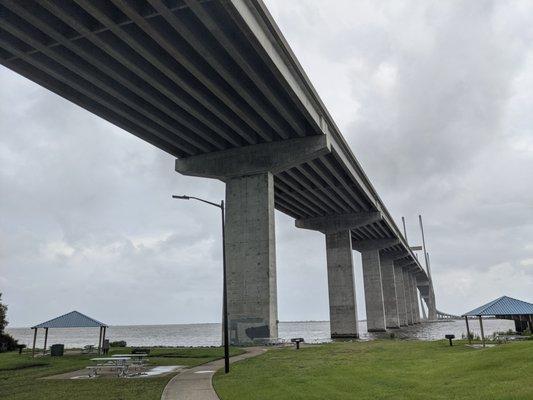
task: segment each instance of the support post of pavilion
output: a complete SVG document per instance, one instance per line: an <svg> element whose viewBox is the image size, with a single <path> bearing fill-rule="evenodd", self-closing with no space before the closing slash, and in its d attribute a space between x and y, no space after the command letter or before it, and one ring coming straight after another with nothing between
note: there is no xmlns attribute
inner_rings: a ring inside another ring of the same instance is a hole
<svg viewBox="0 0 533 400"><path fill-rule="evenodd" d="M32 357L35 357L36 337L37 339L37 328L33 328L34 330L33 346L32 349Z"/></svg>
<svg viewBox="0 0 533 400"><path fill-rule="evenodd" d="M98 352L98 355L101 355L102 343L102 338L103 328L104 327L100 326L99 331Z"/></svg>
<svg viewBox="0 0 533 400"><path fill-rule="evenodd" d="M45 335L43 351L43 355L47 354L46 353L47 343L48 333L48 329L50 328L46 327L45 330Z"/></svg>
<svg viewBox="0 0 533 400"><path fill-rule="evenodd" d="M472 343L471 339L471 335L469 327L468 317L466 316L464 317L465 319L467 331L467 337L470 345Z"/></svg>
<svg viewBox="0 0 533 400"><path fill-rule="evenodd" d="M481 333L482 343L483 347L485 347L485 339L483 326L482 317L480 314L479 319Z"/></svg>

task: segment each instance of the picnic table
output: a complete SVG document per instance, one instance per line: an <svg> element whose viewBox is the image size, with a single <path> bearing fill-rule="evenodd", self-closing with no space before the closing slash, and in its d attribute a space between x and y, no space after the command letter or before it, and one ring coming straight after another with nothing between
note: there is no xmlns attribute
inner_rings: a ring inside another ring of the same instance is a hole
<svg viewBox="0 0 533 400"><path fill-rule="evenodd" d="M136 367L137 371L142 374L146 363L148 354L144 353L131 353L129 354L113 354L112 357L116 358L120 358L125 357L130 358L132 362L132 365Z"/></svg>
<svg viewBox="0 0 533 400"><path fill-rule="evenodd" d="M89 377L97 376L102 370L106 369L115 370L118 377L125 376L127 375L129 365L130 357L97 357L90 360L97 363L97 364L93 366L88 366L89 372Z"/></svg>
<svg viewBox="0 0 533 400"><path fill-rule="evenodd" d="M127 357L133 359L133 360L137 359L139 360L143 360L149 355L145 353L139 353L135 354L129 353L131 354L113 354L112 357L117 358Z"/></svg>

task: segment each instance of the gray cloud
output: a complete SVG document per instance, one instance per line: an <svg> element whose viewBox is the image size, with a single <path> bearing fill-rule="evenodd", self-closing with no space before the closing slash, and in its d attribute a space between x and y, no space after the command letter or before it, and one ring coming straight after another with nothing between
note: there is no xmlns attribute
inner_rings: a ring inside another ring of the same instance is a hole
<svg viewBox="0 0 533 400"><path fill-rule="evenodd" d="M416 219L419 212L425 219L439 308L458 313L503 294L530 300L533 277L533 189L530 184L533 168L532 104L533 100L533 40L532 7L529 2L365 2L339 1L325 6L320 0L296 2L269 0L267 4L354 151L394 216L407 216L410 242L420 242ZM218 200L224 196L221 182L180 176L173 171L173 158L7 70L1 68L0 81L0 287L10 308L12 326L27 325L76 308L114 324L218 321L220 317L220 229L217 211L195 203L170 200L172 193L189 193ZM290 218L276 213L279 314L281 320L328 319L324 240L319 233L296 230ZM360 260L355 252L359 312L364 317Z"/></svg>

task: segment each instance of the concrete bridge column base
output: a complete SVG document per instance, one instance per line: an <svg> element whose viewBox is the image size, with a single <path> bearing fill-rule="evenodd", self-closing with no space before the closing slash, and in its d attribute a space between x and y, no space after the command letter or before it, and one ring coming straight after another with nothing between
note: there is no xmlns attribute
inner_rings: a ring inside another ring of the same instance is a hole
<svg viewBox="0 0 533 400"><path fill-rule="evenodd" d="M359 337L356 300L355 295L355 288L351 233L349 229L334 233L326 233L327 268L328 280L331 338L355 338Z"/></svg>
<svg viewBox="0 0 533 400"><path fill-rule="evenodd" d="M386 331L385 312L382 285L381 271L379 250L367 250L361 252L362 256L362 262L363 276L365 291L365 300L367 319L367 328L368 332L381 332Z"/></svg>
<svg viewBox="0 0 533 400"><path fill-rule="evenodd" d="M387 329L396 329L400 327L400 323L397 298L395 277L393 261L391 258L381 257L380 260L381 275L385 314L386 326Z"/></svg>
<svg viewBox="0 0 533 400"><path fill-rule="evenodd" d="M273 175L269 172L248 176L231 178L226 181L226 248L228 299L228 322L230 333L230 343L240 345L249 343L258 338L278 338L277 307L276 265L274 218L274 192Z"/></svg>

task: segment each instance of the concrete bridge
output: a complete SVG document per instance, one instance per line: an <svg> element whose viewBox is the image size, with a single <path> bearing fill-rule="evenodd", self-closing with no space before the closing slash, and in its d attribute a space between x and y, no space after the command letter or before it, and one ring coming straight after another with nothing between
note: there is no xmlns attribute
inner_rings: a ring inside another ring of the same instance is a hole
<svg viewBox="0 0 533 400"><path fill-rule="evenodd" d="M437 318L438 319L462 319L462 317L461 316L448 313L440 311L441 310L436 310Z"/></svg>
<svg viewBox="0 0 533 400"><path fill-rule="evenodd" d="M227 219L227 245L229 322L232 342L242 344L257 338L276 338L278 334L274 209L294 217L296 227L323 232L326 243L331 331L332 337L358 337L358 332L352 249L361 252L368 331L381 331L419 322L418 290L428 307L429 319L436 319L435 297L431 281L413 253L316 92L265 6L259 0L36 0L0 0L0 61L3 65L176 157L176 171L186 175L219 179L226 183Z"/></svg>

